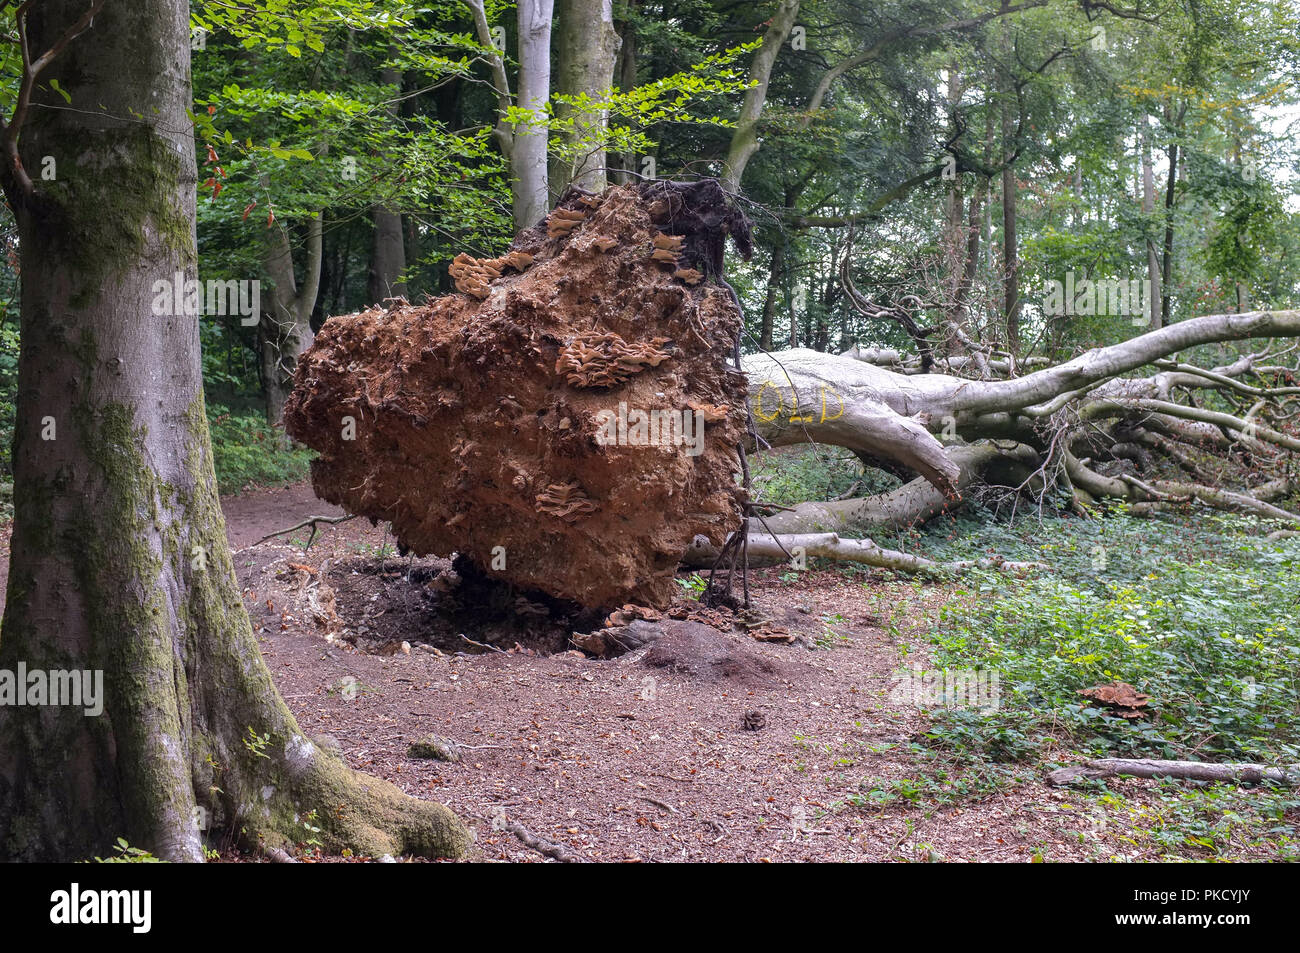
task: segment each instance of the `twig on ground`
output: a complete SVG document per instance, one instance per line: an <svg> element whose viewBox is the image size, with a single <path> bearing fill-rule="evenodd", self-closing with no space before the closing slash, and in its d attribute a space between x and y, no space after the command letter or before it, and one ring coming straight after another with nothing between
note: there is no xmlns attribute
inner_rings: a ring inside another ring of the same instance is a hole
<svg viewBox="0 0 1300 953"><path fill-rule="evenodd" d="M677 809L666 803L657 799L651 797L639 795L633 797L647 802L669 813L674 814L679 813Z"/></svg>
<svg viewBox="0 0 1300 953"><path fill-rule="evenodd" d="M485 643L481 643L468 638L465 634L460 634L459 637L468 644L484 649L501 654L506 654L505 651L499 648Z"/></svg>
<svg viewBox="0 0 1300 953"><path fill-rule="evenodd" d="M356 514L346 514L338 517L328 517L322 516L310 517L291 527L270 533L258 540L254 545L258 545L277 536L284 535L310 525L312 529L312 533L304 547L304 551L309 548L318 533L317 524L321 523L337 525L356 518Z"/></svg>

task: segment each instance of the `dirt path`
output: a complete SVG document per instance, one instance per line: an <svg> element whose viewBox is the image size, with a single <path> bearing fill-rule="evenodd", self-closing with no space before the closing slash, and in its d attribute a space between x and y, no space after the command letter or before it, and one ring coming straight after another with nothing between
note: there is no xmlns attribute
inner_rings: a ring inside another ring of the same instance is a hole
<svg viewBox="0 0 1300 953"><path fill-rule="evenodd" d="M921 711L891 701L892 675L901 665L900 640L907 641L909 666L924 658L924 640L889 633L880 615L913 598L906 615L923 628L949 594L942 588L869 581L830 570L792 574L777 568L754 573L759 609L800 638L795 645L760 643L743 633L708 630L719 665L693 665L689 651L656 662L642 651L604 662L571 650L539 655L528 646L563 642L567 633L523 605L512 608L523 628L494 627L484 606L459 604L440 586L450 570L446 561L398 559L384 529L359 520L326 527L306 554L307 530L259 544L261 537L311 516L338 514L301 485L226 499L223 504L241 586L268 666L304 731L340 748L353 766L389 778L411 794L443 801L477 828L479 858L526 861L545 859L499 827L506 819L592 859L619 861L726 860L969 860L1090 859L1099 849L1095 823L1032 775L981 800L941 808L921 797L879 804L876 794L920 771L911 743L926 726ZM407 746L432 731L463 746L458 763L411 759ZM496 644L491 652L469 645L462 636Z"/></svg>
<svg viewBox="0 0 1300 953"><path fill-rule="evenodd" d="M805 860L904 859L1025 860L1045 851L1055 859L1084 859L1080 836L1091 824L1057 805L1063 795L1034 782L972 805L939 809L909 804L872 806L868 793L917 771L908 742L925 726L919 711L889 701L900 651L875 614L894 596L833 571L802 572L796 581L781 581L782 570L756 572L756 601L763 611L801 637L802 645L762 644L741 633L715 633L727 652L767 663L768 673L741 664L737 675L652 668L639 652L604 662L571 651L545 656L522 650L483 652L464 642L424 595L447 569L445 561L396 559L390 536L360 520L326 528L308 552L280 540L254 545L262 536L311 516L336 513L301 486L226 500L228 528L244 593L277 683L306 731L333 736L353 766L390 778L413 795L438 798L478 826L478 844L488 857L524 861L545 859L493 825L493 818L518 821L533 832L597 860ZM407 746L430 731L467 746L459 763L409 759ZM766 726L748 731L742 723L748 712L761 712ZM933 609L946 595L936 587L923 594ZM486 630L468 630L475 641L495 638ZM454 622L476 624L472 608Z"/></svg>

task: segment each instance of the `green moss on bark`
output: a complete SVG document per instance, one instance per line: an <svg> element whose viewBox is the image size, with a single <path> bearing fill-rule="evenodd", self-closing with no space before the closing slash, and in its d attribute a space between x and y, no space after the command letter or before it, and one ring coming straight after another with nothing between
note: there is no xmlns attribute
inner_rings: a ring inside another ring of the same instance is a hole
<svg viewBox="0 0 1300 953"><path fill-rule="evenodd" d="M186 267L194 265L193 219L174 198L182 170L182 157L147 124L126 124L110 131L101 130L92 136L93 148L88 149L86 130L44 131L43 146L50 154L80 157L74 162L64 161L55 180L41 183L40 199L32 208L41 228L57 236L60 252L78 263L70 300L74 308L86 307L100 296L105 285L120 269L145 258L144 252L152 245L171 250Z"/></svg>

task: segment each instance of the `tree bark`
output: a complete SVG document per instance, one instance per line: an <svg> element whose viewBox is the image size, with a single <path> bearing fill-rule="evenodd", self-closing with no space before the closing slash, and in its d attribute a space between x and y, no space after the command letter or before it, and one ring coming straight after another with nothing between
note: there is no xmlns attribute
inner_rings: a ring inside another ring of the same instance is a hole
<svg viewBox="0 0 1300 953"><path fill-rule="evenodd" d="M776 310L777 298L781 291L781 282L784 266L785 244L783 235L773 247L761 318L760 333L760 349L769 352L773 347L774 319Z"/></svg>
<svg viewBox="0 0 1300 953"><path fill-rule="evenodd" d="M264 266L271 283L268 307L262 307L260 330L261 334L262 385L268 423L281 428L284 405L292 388L293 373L299 358L310 346L314 338L310 323L319 289L323 254L321 213L308 221L306 259L301 289L297 284L288 230L284 225L276 223L268 237Z"/></svg>
<svg viewBox="0 0 1300 953"><path fill-rule="evenodd" d="M373 229L371 256L368 274L368 301L377 304L387 298L407 297L408 291L404 277L407 262L401 214L381 205L376 205L371 210ZM402 86L402 74L398 69L386 68L380 71L380 83L400 93ZM400 111L395 101L388 108L389 115L395 119Z"/></svg>
<svg viewBox="0 0 1300 953"><path fill-rule="evenodd" d="M1047 778L1049 785L1060 786L1078 781L1120 776L1151 778L1175 778L1214 782L1257 783L1267 781L1288 786L1300 786L1300 765L1285 767L1238 763L1218 764L1201 762L1140 759L1100 759L1090 761L1083 765L1068 766L1051 772Z"/></svg>
<svg viewBox="0 0 1300 953"><path fill-rule="evenodd" d="M557 119L573 121L575 127L563 136L562 146L571 152L581 148L580 154L568 157L558 156L551 163L549 177L550 198L553 204L570 184L594 192L603 192L607 185L606 152L603 146L579 146L583 140L602 140L608 124L608 108L605 104L612 88L615 64L619 49L619 36L614 26L612 0L558 0L557 77L555 92L565 96L586 96L593 102L593 107L582 111L560 101L555 108Z"/></svg>
<svg viewBox="0 0 1300 953"><path fill-rule="evenodd" d="M1155 208L1155 188L1149 118L1144 111L1140 128L1141 152L1142 208L1144 219L1144 231L1152 227ZM1157 242L1151 235L1146 236L1148 286L1145 298L1149 328L1160 328L1163 323L1161 311L1162 293L1162 282L1160 258Z"/></svg>
<svg viewBox="0 0 1300 953"><path fill-rule="evenodd" d="M370 211L374 229L368 277L368 298L370 303L379 303L388 298L405 298L408 294L408 286L403 277L406 269L406 259L402 217L399 213L377 206Z"/></svg>
<svg viewBox="0 0 1300 953"><path fill-rule="evenodd" d="M1169 172L1166 185L1165 204L1165 227L1164 232L1160 310L1162 323L1167 324L1172 320L1170 288L1172 281L1175 225L1174 218L1180 162L1180 152L1177 140L1171 142L1169 149ZM1181 105L1175 118L1170 104L1166 103L1165 118L1172 134L1179 135L1186 110L1186 103Z"/></svg>
<svg viewBox="0 0 1300 953"><path fill-rule="evenodd" d="M770 20L761 45L754 55L748 75L751 85L744 94L742 105L733 133L721 178L724 188L733 194L739 191L741 181L748 162L759 148L757 131L760 116L765 103L773 65L794 24L800 8L800 0L780 0L776 11Z"/></svg>
<svg viewBox="0 0 1300 953"><path fill-rule="evenodd" d="M456 854L468 846L468 833L444 807L405 799L392 785L356 775L304 736L271 682L241 601L219 507L203 400L197 316L159 301L157 282L197 273L194 225L196 173L189 109L189 5L173 0L106 3L89 32L70 43L47 71L19 148L28 167L45 155L61 156L59 180L25 189L10 162L5 168L6 192L18 221L22 269L22 337L14 457L15 511L0 669L102 671L102 715L86 715L82 706L0 707L0 860L75 860L106 853L118 836L169 861L203 861L203 827L273 846L309 838L302 821L313 809L328 849ZM86 11L85 0L48 0L31 11L30 40L33 50L48 50ZM70 109L54 88L69 92Z"/></svg>
<svg viewBox="0 0 1300 953"><path fill-rule="evenodd" d="M628 19L616 22L619 39L616 74L620 91L628 92L636 87L638 66L638 45L637 22L635 18L638 14L641 0L627 0L619 7L629 14ZM632 173L637 172L635 154L628 152L620 155L617 160L620 168L613 176L614 183L622 185L628 184L634 179Z"/></svg>
<svg viewBox="0 0 1300 953"><path fill-rule="evenodd" d="M1017 195L1014 168L1010 160L1014 145L1011 141L1014 126L1009 102L1004 101L1002 108L1002 122L1004 165L1001 174L1001 189L1003 220L1003 251L1004 315L1008 350L1013 357L1018 357L1020 344L1019 323L1020 304L1017 223Z"/></svg>
<svg viewBox="0 0 1300 953"><path fill-rule="evenodd" d="M545 107L550 95L552 0L519 0L517 7L519 66L517 86L517 106L530 114L526 121L516 125L513 131L512 174L513 218L516 234L535 224L545 216L549 208L547 153L549 137Z"/></svg>

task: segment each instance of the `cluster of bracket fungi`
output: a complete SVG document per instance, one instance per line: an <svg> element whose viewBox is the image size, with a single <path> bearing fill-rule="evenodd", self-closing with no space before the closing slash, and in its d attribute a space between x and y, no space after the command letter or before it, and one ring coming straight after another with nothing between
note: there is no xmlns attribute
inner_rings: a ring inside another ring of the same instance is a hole
<svg viewBox="0 0 1300 953"><path fill-rule="evenodd" d="M560 484L552 484L535 497L537 509L559 518L567 522L574 522L583 516L588 515L596 510L596 504L590 500L577 481Z"/></svg>
<svg viewBox="0 0 1300 953"><path fill-rule="evenodd" d="M674 276L688 284L693 285L698 284L703 276L698 270L691 268L678 268L681 254L684 249L684 237L666 234L659 231L653 238L654 247L651 256L654 261L675 267Z"/></svg>
<svg viewBox="0 0 1300 953"><path fill-rule="evenodd" d="M656 367L671 355L661 348L668 342L668 338L658 337L646 342L630 343L614 332L589 331L575 337L560 354L556 366L557 373L563 373L571 386L586 388L601 388L618 386L647 367Z"/></svg>
<svg viewBox="0 0 1300 953"><path fill-rule="evenodd" d="M547 236L552 238L567 237L577 225L584 221L588 213L581 210L573 210L557 208L550 215L547 221Z"/></svg>
<svg viewBox="0 0 1300 953"><path fill-rule="evenodd" d="M533 255L518 251L513 251L495 259L476 259L466 253L458 254L449 267L449 273L454 280L456 289L482 300L488 296L490 282L500 277L505 267L511 267L521 272L533 263Z"/></svg>

